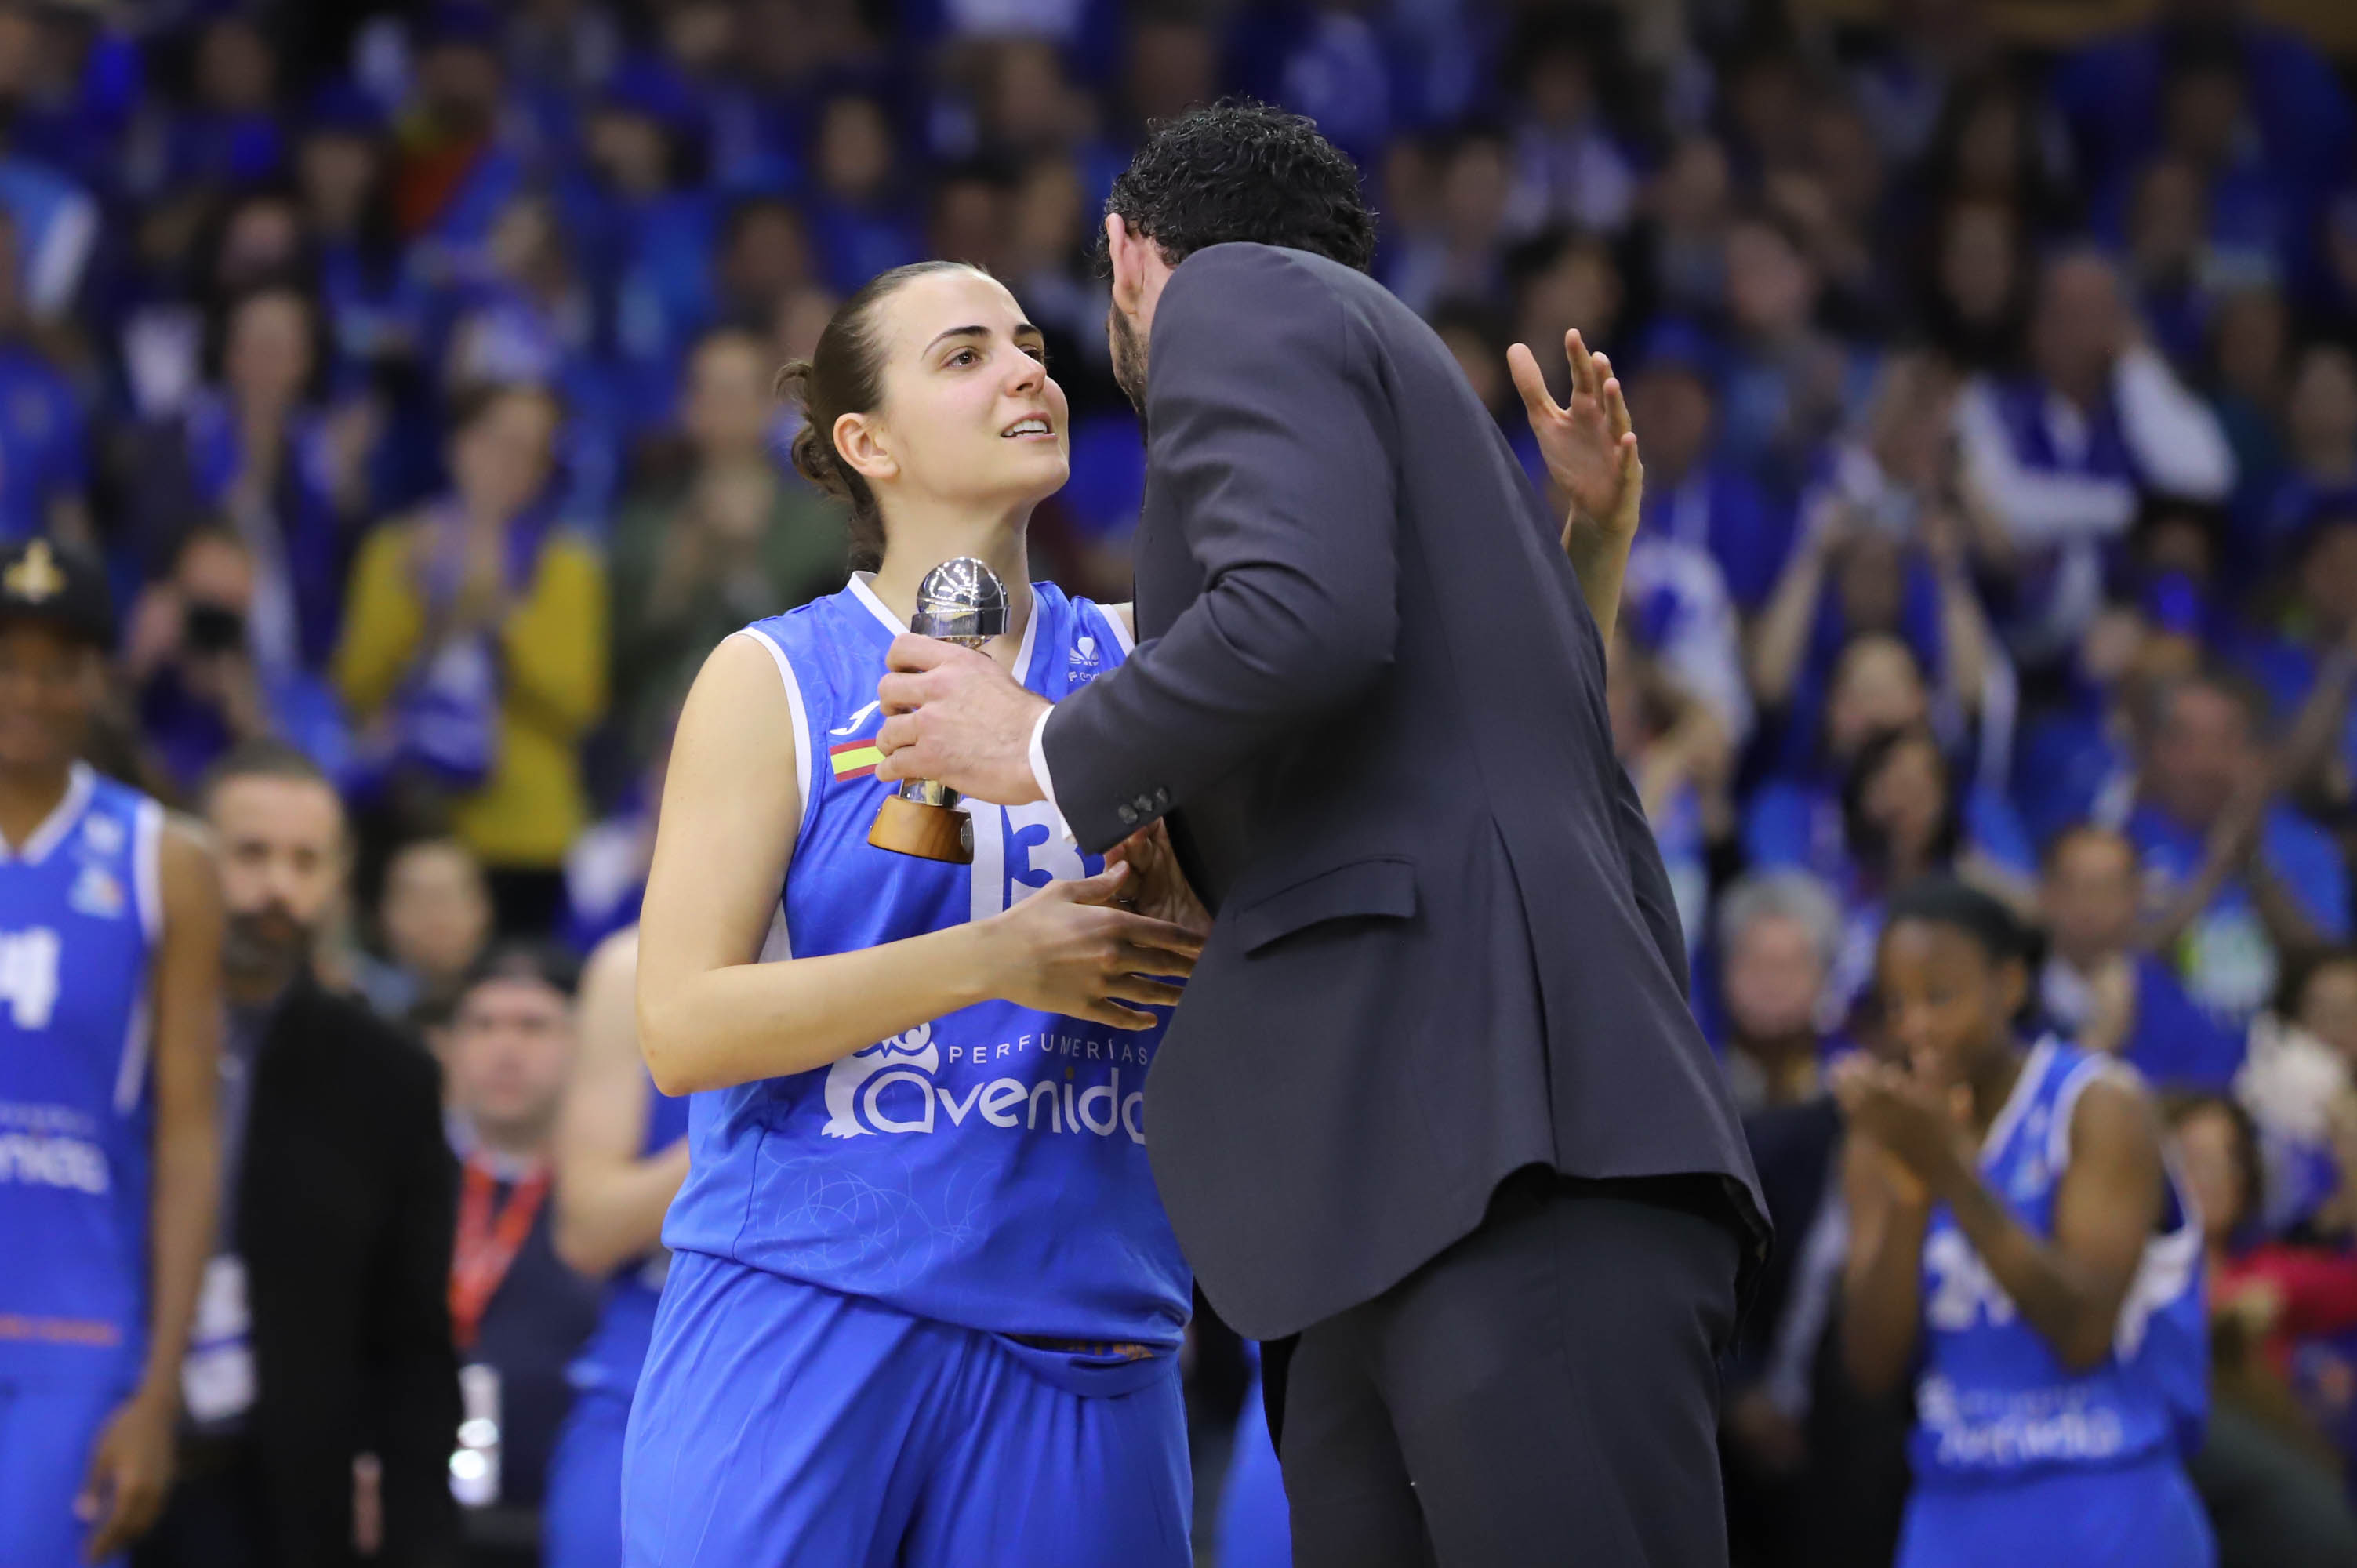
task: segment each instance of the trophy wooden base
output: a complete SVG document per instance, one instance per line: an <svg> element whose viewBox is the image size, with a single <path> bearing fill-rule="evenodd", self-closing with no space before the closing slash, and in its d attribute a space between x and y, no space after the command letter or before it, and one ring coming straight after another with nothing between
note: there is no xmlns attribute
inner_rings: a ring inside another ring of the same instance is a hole
<svg viewBox="0 0 2357 1568"><path fill-rule="evenodd" d="M872 845L888 851L940 862L965 865L972 864L971 816L953 808L922 803L890 795L883 800L867 839Z"/></svg>

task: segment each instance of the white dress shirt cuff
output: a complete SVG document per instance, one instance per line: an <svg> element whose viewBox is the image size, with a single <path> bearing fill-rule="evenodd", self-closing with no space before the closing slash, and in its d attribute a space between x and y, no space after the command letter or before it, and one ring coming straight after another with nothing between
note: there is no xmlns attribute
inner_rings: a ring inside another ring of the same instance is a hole
<svg viewBox="0 0 2357 1568"><path fill-rule="evenodd" d="M1044 732L1054 709L1051 705L1041 713L1031 733L1028 747L1028 759L1030 770L1046 803L1057 811L1057 819L1063 837L1070 842L1073 835L1058 805L1044 747Z"/></svg>

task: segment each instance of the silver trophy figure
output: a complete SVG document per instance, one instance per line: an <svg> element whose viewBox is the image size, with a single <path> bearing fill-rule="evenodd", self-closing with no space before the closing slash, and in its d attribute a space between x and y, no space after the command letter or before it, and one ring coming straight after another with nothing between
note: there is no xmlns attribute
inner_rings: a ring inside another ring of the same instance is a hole
<svg viewBox="0 0 2357 1568"><path fill-rule="evenodd" d="M962 556L931 569L920 582L909 630L977 650L1007 629L1009 615L1006 588L988 565L978 559ZM884 850L947 863L970 864L974 856L971 815L958 809L958 793L939 781L913 779L903 781L881 804L867 842Z"/></svg>

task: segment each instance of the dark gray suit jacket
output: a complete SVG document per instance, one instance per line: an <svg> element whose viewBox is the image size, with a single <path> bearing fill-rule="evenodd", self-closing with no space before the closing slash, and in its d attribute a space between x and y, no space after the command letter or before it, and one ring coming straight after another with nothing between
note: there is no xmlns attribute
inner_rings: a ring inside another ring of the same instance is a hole
<svg viewBox="0 0 2357 1568"><path fill-rule="evenodd" d="M1096 852L1166 813L1185 866L1219 918L1146 1087L1151 1162L1178 1235L1220 1314L1254 1337L1277 1337L1379 1294L1478 1224L1498 1180L1530 1163L1584 1177L1721 1175L1730 1220L1764 1249L1767 1222L1735 1110L1687 1008L1681 929L1652 837L1610 741L1601 645L1551 519L1440 338L1368 276L1300 251L1225 243L1186 258L1159 299L1149 351L1147 487L1136 542L1136 653L1055 708L1043 741L1057 800L1081 843Z"/></svg>

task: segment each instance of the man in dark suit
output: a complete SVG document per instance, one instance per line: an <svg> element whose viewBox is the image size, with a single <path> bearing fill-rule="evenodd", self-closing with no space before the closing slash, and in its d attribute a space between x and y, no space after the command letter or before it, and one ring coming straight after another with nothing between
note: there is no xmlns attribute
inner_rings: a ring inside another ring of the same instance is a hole
<svg viewBox="0 0 2357 1568"><path fill-rule="evenodd" d="M1147 1085L1151 1148L1164 1202L1213 1306L1243 1332L1294 1346L1271 1406L1301 1563L1706 1563L1727 1554L1717 1469L1715 1358L1733 1326L1739 1270L1765 1249L1766 1220L1732 1104L1686 1007L1683 940L1659 854L1610 739L1598 618L1613 613L1631 523L1577 515L1562 538L1441 339L1365 274L1374 232L1352 166L1302 119L1244 105L1203 111L1157 129L1107 202L1115 364L1146 423L1149 478L1136 539L1138 650L1127 662L1050 709L963 650L903 638L883 685L885 777L928 776L991 801L1054 800L1085 848L1106 852L1157 821L1217 920ZM1591 430L1620 401L1580 350L1574 411L1555 410L1526 358L1514 367L1534 413ZM1604 443L1619 460L1575 489L1617 501L1639 478L1623 424Z"/></svg>
<svg viewBox="0 0 2357 1568"><path fill-rule="evenodd" d="M138 1557L142 1568L306 1568L359 1562L363 1539L382 1566L454 1568L462 1560L457 1515L447 1480L460 1405L447 1299L457 1183L441 1122L439 1074L431 1058L352 998L325 990L311 972L313 944L340 904L347 857L342 811L333 787L303 754L272 740L236 748L210 775L203 803L219 847L226 914L223 990L231 1010L221 1054L225 1200L183 1381L190 1417L177 1489Z"/></svg>

